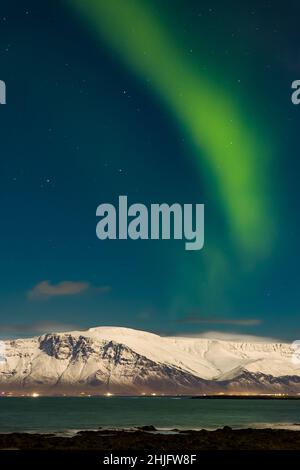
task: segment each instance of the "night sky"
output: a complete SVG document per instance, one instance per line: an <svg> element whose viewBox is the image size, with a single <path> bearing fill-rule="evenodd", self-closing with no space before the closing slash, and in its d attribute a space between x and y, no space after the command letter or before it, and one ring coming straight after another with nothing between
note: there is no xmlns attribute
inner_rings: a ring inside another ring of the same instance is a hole
<svg viewBox="0 0 300 470"><path fill-rule="evenodd" d="M7 105L0 105L1 127L0 191L1 230L0 259L0 336L25 336L57 329L63 330L105 325L125 326L166 334L196 334L213 331L291 339L299 338L300 284L299 151L300 107L291 103L291 82L300 78L299 26L300 4L295 1L282 2L261 0L249 1L112 0L18 1L1 1L0 14L0 77L7 85ZM129 203L205 203L205 245L202 251L185 251L183 241L173 240L99 240L96 236L96 207L105 201L117 205L118 195L128 195Z"/></svg>

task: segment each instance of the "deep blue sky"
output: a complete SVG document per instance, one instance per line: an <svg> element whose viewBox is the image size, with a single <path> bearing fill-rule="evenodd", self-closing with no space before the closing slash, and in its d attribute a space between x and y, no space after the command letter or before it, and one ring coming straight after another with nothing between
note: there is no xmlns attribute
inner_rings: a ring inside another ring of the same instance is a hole
<svg viewBox="0 0 300 470"><path fill-rule="evenodd" d="M254 157L251 166L259 182L261 172L266 171L266 186L249 182L253 197L260 190L257 207L261 207L260 197L270 200L267 217L272 223L269 232L258 226L259 239L272 240L272 246L262 255L243 247L241 254L239 239L231 240L233 221L211 172L204 147L197 150L183 118L159 91L159 72L157 89L111 44L112 40L93 30L93 25L66 2L34 1L2 1L0 9L0 78L7 83L7 105L0 107L1 132L0 187L1 237L0 252L0 324L4 335L31 334L55 325L75 325L82 327L101 325L120 325L167 333L195 333L207 330L220 330L296 339L299 334L299 182L299 142L300 108L292 105L290 99L290 82L300 78L298 18L300 11L295 2L289 1L283 10L279 3L270 1L232 2L166 1L163 7L156 0L140 1L142 6L156 12L156 18L177 54L197 69L200 79L212 83L241 110L251 139L264 139L271 144L268 159L269 170L263 170ZM130 202L206 203L206 244L201 252L186 252L181 241L99 241L95 234L97 205L103 202L116 203L120 194L128 195ZM243 147L240 156L235 158L232 170L224 160L224 175L231 172L238 174L243 165ZM157 70L163 69L162 58L154 55L152 59ZM41 293L40 283L48 280L49 294ZM74 292L64 289L63 282L73 283ZM248 205L241 209L251 212L251 193ZM228 200L241 197L233 191ZM218 113L219 109L207 109L208 114ZM190 83L181 83L184 90ZM220 133L216 127L216 140Z"/></svg>

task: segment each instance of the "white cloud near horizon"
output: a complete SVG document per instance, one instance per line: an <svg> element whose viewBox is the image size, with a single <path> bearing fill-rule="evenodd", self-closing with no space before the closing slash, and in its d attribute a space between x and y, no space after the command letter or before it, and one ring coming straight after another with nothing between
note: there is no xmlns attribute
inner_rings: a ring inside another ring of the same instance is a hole
<svg viewBox="0 0 300 470"><path fill-rule="evenodd" d="M213 317L209 317L197 315L190 315L185 317L178 320L180 323L197 324L216 324L225 325L248 326L254 326L259 325L263 322L259 319L255 318L239 318Z"/></svg>
<svg viewBox="0 0 300 470"><path fill-rule="evenodd" d="M182 333L175 336L181 337L192 338L198 339L197 338L226 341L241 342L246 342L277 343L283 343L287 342L287 341L276 338L267 337L252 335L245 334L234 332L211 331L207 331L203 332L195 333L192 334Z"/></svg>
<svg viewBox="0 0 300 470"><path fill-rule="evenodd" d="M63 323L56 321L46 320L24 324L0 324L0 334L18 334L22 335L35 334L42 334L46 333L55 332L75 331L84 330L83 327L76 324L70 323Z"/></svg>

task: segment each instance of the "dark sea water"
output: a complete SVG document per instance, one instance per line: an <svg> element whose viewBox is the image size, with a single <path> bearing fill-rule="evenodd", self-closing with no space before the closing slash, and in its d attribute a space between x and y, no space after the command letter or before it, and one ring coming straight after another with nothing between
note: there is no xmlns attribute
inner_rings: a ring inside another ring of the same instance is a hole
<svg viewBox="0 0 300 470"><path fill-rule="evenodd" d="M130 428L151 424L161 430L169 430L174 428L187 429L213 429L227 425L234 428L255 427L282 427L300 430L300 400L248 400L224 399L220 400L208 399L195 400L188 398L146 397L85 397L81 398L63 397L58 398L54 397L22 398L7 397L0 399L0 432L29 432L33 431L42 432L72 432L85 429L96 429L100 427L115 428Z"/></svg>

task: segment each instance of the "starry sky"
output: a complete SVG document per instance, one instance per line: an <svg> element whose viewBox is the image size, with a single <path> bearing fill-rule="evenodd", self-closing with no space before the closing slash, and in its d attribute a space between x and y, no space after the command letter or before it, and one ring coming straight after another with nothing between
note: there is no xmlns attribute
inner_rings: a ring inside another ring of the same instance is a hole
<svg viewBox="0 0 300 470"><path fill-rule="evenodd" d="M0 2L0 77L7 85L7 104L0 106L1 133L0 185L1 236L0 253L0 336L26 336L47 331L105 325L125 326L166 334L200 334L211 331L263 336L294 340L300 336L299 266L299 149L300 108L291 103L291 82L300 78L299 28L300 5L295 1L282 2L261 0L244 1L170 0L62 0L58 2L29 0ZM121 194L127 195L130 203L205 203L205 245L202 251L185 251L183 242L176 240L98 240L96 236L96 207L103 202L116 204Z"/></svg>

